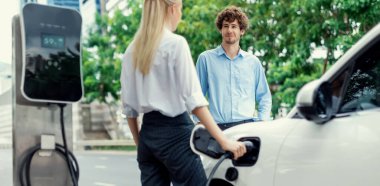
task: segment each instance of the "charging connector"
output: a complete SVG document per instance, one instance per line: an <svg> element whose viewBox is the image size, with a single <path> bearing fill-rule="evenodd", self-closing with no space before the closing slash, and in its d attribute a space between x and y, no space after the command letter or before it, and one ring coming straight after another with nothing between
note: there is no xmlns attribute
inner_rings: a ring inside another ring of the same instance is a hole
<svg viewBox="0 0 380 186"><path fill-rule="evenodd" d="M233 159L233 154L230 152L225 152L218 161L213 168L208 178L208 182L207 180L206 186L209 186L214 175L216 171L219 167L222 162L226 159ZM252 151L255 147L253 143L250 141L243 141L244 144L246 148L246 153L248 153Z"/></svg>

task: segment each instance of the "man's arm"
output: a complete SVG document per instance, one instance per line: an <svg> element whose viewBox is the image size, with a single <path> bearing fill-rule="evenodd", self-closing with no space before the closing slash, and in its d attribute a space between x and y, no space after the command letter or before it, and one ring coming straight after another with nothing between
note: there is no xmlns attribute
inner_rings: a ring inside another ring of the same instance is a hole
<svg viewBox="0 0 380 186"><path fill-rule="evenodd" d="M205 54L200 54L197 61L196 66L197 75L200 83L203 95L206 97L206 95L208 91L208 77L207 72L206 59L204 55ZM199 123L200 123L199 119L195 116L197 115L193 115L193 118L194 122Z"/></svg>
<svg viewBox="0 0 380 186"><path fill-rule="evenodd" d="M206 95L208 91L208 76L207 72L206 59L204 55L205 54L200 54L197 61L196 65L196 69L199 81L200 81L200 83L203 95L206 97Z"/></svg>
<svg viewBox="0 0 380 186"><path fill-rule="evenodd" d="M260 63L259 67L256 72L257 72L256 83L256 101L258 104L258 116L259 120L269 120L270 118L271 109L272 105L272 98L268 83L267 82L264 69Z"/></svg>

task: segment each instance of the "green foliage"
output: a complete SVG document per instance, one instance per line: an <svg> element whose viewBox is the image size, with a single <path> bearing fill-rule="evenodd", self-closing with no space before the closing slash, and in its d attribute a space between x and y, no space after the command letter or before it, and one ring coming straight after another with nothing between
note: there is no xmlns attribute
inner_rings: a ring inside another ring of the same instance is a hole
<svg viewBox="0 0 380 186"><path fill-rule="evenodd" d="M281 103L286 103L292 107L295 102L296 93L306 83L321 76L339 57L334 56L334 51L346 51L366 32L378 23L380 15L380 0L277 0L273 1L261 0L183 0L183 15L182 20L176 32L188 39L194 62L200 53L206 50L214 48L221 43L221 36L214 23L217 13L229 5L235 5L241 7L247 14L250 20L250 26L240 43L243 50L251 50L259 57L267 73L268 82L271 86L273 98L273 114L276 114ZM107 95L111 95L114 99L118 99L121 55L132 40L134 34L138 28L141 15L141 1L127 0L129 7L128 13L117 11L112 18L105 16L97 16L96 23L85 43L85 48L83 55L85 78L86 100L90 102L96 99L104 102ZM311 59L311 55L314 49L319 47L327 49L327 57L318 60Z"/></svg>
<svg viewBox="0 0 380 186"><path fill-rule="evenodd" d="M125 14L119 10L116 11L112 18L107 15L96 15L96 23L90 31L89 36L84 43L84 49L82 54L84 75L85 97L85 102L91 102L95 100L106 103L114 101L119 99L120 85L120 76L122 55L129 44L132 41L134 34L137 30L139 25L141 13L140 2L133 0L129 0L128 3L132 11Z"/></svg>
<svg viewBox="0 0 380 186"><path fill-rule="evenodd" d="M337 60L333 52L339 50L343 52L347 50L366 32L371 28L378 23L378 19L380 12L380 1L376 0L364 0L360 1L352 0L295 0L291 1L283 0L271 1L257 0L252 3L247 5L251 11L250 16L250 21L252 26L250 32L253 37L253 46L255 51L259 51L260 57L263 63L264 67L268 70L267 77L273 93L273 102L272 113L276 113L281 103L286 103L292 107L295 103L296 92L306 83L321 76L326 70L330 66ZM321 60L314 60L310 64L312 50L318 47L327 49L327 57Z"/></svg>
<svg viewBox="0 0 380 186"><path fill-rule="evenodd" d="M273 104L272 108L272 112L275 113L280 107L281 103L284 103L292 107L295 103L295 99L299 89L307 83L321 76L322 72L323 65L322 64L322 60L314 60L313 63L306 63L301 66L297 66L292 63L288 63L276 68L271 68L267 73L272 75L267 77L268 82L271 86L272 91L275 92L272 97Z"/></svg>

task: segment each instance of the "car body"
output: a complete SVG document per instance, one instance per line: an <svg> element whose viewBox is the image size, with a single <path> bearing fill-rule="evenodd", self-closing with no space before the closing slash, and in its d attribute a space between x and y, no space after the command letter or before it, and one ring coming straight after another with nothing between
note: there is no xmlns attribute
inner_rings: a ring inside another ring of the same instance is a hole
<svg viewBox="0 0 380 186"><path fill-rule="evenodd" d="M237 126L224 131L229 138L240 140L254 137L256 141L257 159L253 165L240 165L230 159L225 160L216 171L211 185L270 186L355 186L363 185L368 186L380 186L380 37L380 24L375 27L362 38L349 50L319 79L309 83L302 88L297 96L296 106L286 118L267 122L250 123ZM219 158L212 158L196 150L192 145L193 150L202 156L206 173L209 174ZM238 176L235 180L227 179L226 175L228 168L235 168Z"/></svg>

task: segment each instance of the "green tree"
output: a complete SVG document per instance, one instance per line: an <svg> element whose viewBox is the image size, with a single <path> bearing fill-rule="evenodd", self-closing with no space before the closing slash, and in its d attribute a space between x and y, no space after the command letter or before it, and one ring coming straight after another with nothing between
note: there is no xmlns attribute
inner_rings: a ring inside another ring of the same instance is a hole
<svg viewBox="0 0 380 186"><path fill-rule="evenodd" d="M135 32L137 31L139 24L141 13L140 3L137 1L129 0L128 4L131 9L131 12L121 12L120 10L116 10L112 18L107 15L101 16L97 13L95 23L91 29L88 38L84 41L83 60L84 81L85 89L85 102L90 102L97 100L100 102L110 104L119 99L120 85L120 78L122 54L123 54L126 48L132 40Z"/></svg>
<svg viewBox="0 0 380 186"><path fill-rule="evenodd" d="M121 12L120 10L116 10L112 18L107 15L96 15L95 23L85 39L82 55L85 93L85 103L90 103L96 100L101 103L105 103L108 107L111 118L114 125L117 123L116 111L119 109L117 104L120 98L120 78L122 55L129 44L132 40L133 36L137 29L139 24L141 13L140 3L138 1L128 0L128 4L132 11L130 12Z"/></svg>
<svg viewBox="0 0 380 186"><path fill-rule="evenodd" d="M325 72L327 68L333 64L339 56L334 56L335 51L345 51L378 22L380 15L380 0L276 0L272 1L264 0L183 0L183 18L176 32L185 37L188 41L191 49L193 60L196 61L200 53L206 50L214 48L221 43L221 36L214 23L217 13L229 5L235 5L241 7L247 14L250 19L250 27L242 38L241 43L242 49L251 51L259 57L266 71L273 97L273 104L272 113L276 114L281 103L286 103L292 107L295 103L295 98L298 91L304 84L318 77ZM131 41L139 25L141 14L142 1L127 0L130 9L125 12L117 11L112 18L105 16L97 16L96 23L87 40L83 54L85 78L86 101L90 102L96 99L102 102L106 102L106 97L110 95L114 100L118 99L121 56L124 51ZM312 59L311 54L315 48L324 48L328 52L324 59Z"/></svg>
<svg viewBox="0 0 380 186"><path fill-rule="evenodd" d="M295 96L299 89L306 83L313 79L317 78L326 71L326 69L334 63L339 56L334 56L335 51L345 51L353 45L360 37L377 23L380 12L380 4L378 0L365 0L361 1L351 0L311 0L307 1L301 0L282 0L274 1L256 0L248 4L251 20L253 40L253 45L259 55L265 67L268 71L267 76L272 88L273 98L273 103L272 112L276 113L281 103L286 103L293 107L295 100ZM322 60L315 60L311 59L311 52L318 47L327 49L327 56Z"/></svg>

